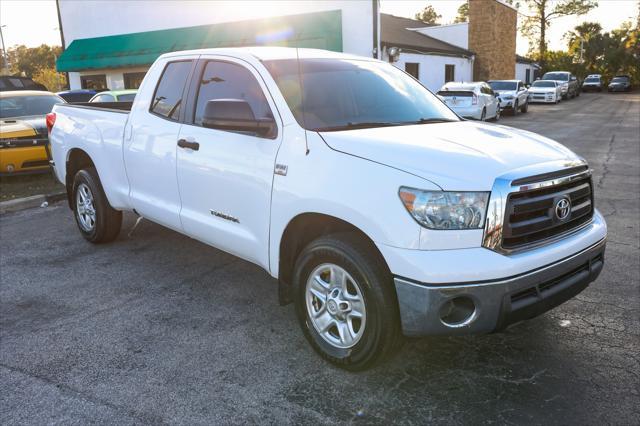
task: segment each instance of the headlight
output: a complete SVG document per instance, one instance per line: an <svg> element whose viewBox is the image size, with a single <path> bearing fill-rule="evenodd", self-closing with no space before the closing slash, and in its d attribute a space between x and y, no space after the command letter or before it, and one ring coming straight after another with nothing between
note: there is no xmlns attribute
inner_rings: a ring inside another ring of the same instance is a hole
<svg viewBox="0 0 640 426"><path fill-rule="evenodd" d="M405 187L401 187L399 192L400 198L407 210L416 221L423 226L430 229L445 230L477 229L483 227L486 215L487 203L489 196L489 192L460 192L426 191Z"/></svg>

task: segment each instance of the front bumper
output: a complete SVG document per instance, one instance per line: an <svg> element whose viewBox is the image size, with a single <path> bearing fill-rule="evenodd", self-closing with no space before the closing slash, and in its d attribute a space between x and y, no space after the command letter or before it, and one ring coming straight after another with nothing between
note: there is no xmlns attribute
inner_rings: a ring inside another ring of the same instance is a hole
<svg viewBox="0 0 640 426"><path fill-rule="evenodd" d="M424 284L401 278L394 279L400 309L403 333L408 336L420 336L424 335L484 333L501 329L511 324L537 316L561 304L584 290L590 282L596 279L603 268L606 239L602 240L570 256L556 262L523 274L499 280L473 283L436 285Z"/></svg>

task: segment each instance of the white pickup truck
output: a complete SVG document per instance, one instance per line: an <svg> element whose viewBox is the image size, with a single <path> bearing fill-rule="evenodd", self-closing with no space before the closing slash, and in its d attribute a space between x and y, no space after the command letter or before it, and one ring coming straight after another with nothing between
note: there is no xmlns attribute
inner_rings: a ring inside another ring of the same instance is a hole
<svg viewBox="0 0 640 426"><path fill-rule="evenodd" d="M264 47L175 52L161 56L149 70L133 103L57 105L47 119L56 175L64 185L81 234L94 244L115 240L120 230L123 210L131 212L254 263L279 280L280 303L294 302L302 330L313 347L326 359L346 369L362 370L392 354L404 336L492 332L551 309L582 291L602 271L607 231L604 219L594 206L591 170L582 158L550 139L519 129L462 120L416 80L385 62L320 50Z"/></svg>

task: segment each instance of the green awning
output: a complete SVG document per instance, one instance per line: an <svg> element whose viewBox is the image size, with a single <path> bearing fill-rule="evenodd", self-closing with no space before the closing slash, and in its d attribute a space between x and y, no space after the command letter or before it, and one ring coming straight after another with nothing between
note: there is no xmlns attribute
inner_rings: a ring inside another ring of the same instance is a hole
<svg viewBox="0 0 640 426"><path fill-rule="evenodd" d="M341 10L332 11L208 25L81 39L74 40L56 61L56 68L60 72L142 66L151 64L163 53L175 51L205 48L265 45L318 48L342 52L342 27Z"/></svg>

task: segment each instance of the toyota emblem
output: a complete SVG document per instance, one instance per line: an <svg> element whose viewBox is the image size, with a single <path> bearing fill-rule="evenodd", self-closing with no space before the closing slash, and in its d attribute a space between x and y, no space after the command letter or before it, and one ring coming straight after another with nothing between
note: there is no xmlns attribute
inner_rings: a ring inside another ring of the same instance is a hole
<svg viewBox="0 0 640 426"><path fill-rule="evenodd" d="M566 219L569 215L571 211L571 203L567 196L559 199L556 203L555 208L555 214L558 219L562 220Z"/></svg>

